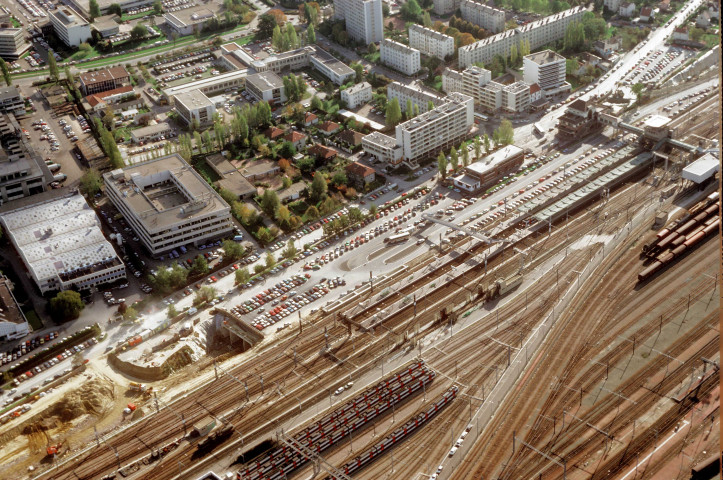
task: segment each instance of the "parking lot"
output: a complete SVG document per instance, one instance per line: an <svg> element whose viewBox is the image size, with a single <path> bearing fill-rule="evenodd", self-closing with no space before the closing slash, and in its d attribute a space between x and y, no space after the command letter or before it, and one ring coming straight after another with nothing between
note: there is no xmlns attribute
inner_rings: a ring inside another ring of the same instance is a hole
<svg viewBox="0 0 723 480"><path fill-rule="evenodd" d="M627 71L622 80L622 84L628 86L633 85L637 83L652 84L656 83L678 67L686 60L695 54L693 51L687 50L677 47L666 47L651 52Z"/></svg>

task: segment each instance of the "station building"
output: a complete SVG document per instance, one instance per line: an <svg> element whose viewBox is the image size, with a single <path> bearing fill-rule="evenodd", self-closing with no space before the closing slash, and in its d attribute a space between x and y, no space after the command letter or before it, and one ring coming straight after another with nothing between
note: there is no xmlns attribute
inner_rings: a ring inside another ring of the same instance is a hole
<svg viewBox="0 0 723 480"><path fill-rule="evenodd" d="M522 166L524 158L524 150L514 145L508 145L476 162L471 164L464 169L463 173L451 179L453 184L457 187L469 193L476 193L491 186L505 175L510 174L516 171Z"/></svg>

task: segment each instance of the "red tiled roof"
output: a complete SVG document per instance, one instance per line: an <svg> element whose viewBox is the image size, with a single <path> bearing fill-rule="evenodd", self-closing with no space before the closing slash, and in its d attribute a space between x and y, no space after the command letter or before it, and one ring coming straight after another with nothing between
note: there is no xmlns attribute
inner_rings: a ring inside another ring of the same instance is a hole
<svg viewBox="0 0 723 480"><path fill-rule="evenodd" d="M310 123L317 119L318 118L314 113L308 112L307 112L305 116L305 123Z"/></svg>
<svg viewBox="0 0 723 480"><path fill-rule="evenodd" d="M536 83L534 83L530 85L530 94L536 93L537 92L541 90L540 86Z"/></svg>
<svg viewBox="0 0 723 480"><path fill-rule="evenodd" d="M334 158L338 153L333 149L319 144L315 144L308 150L311 154L315 155L324 159L329 159Z"/></svg>
<svg viewBox="0 0 723 480"><path fill-rule="evenodd" d="M370 175L375 173L374 169L368 166L361 164L357 162L353 162L346 166L346 171L352 174L363 178Z"/></svg>
<svg viewBox="0 0 723 480"><path fill-rule="evenodd" d="M128 85L114 89L90 95L86 97L86 100L93 106L97 105L103 99L109 96L126 93L130 93L134 91L133 86Z"/></svg>
<svg viewBox="0 0 723 480"><path fill-rule="evenodd" d="M328 133L335 131L340 128L340 125L334 122L329 121L325 121L325 122L321 124L319 128L324 131Z"/></svg>
<svg viewBox="0 0 723 480"><path fill-rule="evenodd" d="M337 138L341 141L343 141L351 145L360 145L362 140L363 134L354 130L347 129L343 131L339 134Z"/></svg>
<svg viewBox="0 0 723 480"><path fill-rule="evenodd" d="M640 14L642 16L650 16L653 10L652 7L646 6L641 9Z"/></svg>
<svg viewBox="0 0 723 480"><path fill-rule="evenodd" d="M284 131L278 127L272 126L267 129L264 133L269 139L273 140L283 135Z"/></svg>
<svg viewBox="0 0 723 480"><path fill-rule="evenodd" d="M296 143L296 142L306 138L306 135L305 135L300 132L296 131L292 131L284 136L284 140L288 141L292 143Z"/></svg>
<svg viewBox="0 0 723 480"><path fill-rule="evenodd" d="M78 77L83 84L87 85L118 78L124 78L130 76L125 67L117 66L97 71L84 73L78 76Z"/></svg>

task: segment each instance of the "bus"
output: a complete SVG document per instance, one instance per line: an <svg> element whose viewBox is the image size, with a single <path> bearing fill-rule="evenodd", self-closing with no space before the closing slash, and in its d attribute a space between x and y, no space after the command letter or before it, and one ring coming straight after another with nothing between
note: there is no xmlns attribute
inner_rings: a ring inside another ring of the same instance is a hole
<svg viewBox="0 0 723 480"><path fill-rule="evenodd" d="M389 236L384 239L384 242L389 245L397 244L406 242L410 237L410 231L406 231L401 233Z"/></svg>
<svg viewBox="0 0 723 480"><path fill-rule="evenodd" d="M489 118L486 116L482 114L476 112L475 111L474 116L477 121L477 123L481 122L485 122L489 121Z"/></svg>

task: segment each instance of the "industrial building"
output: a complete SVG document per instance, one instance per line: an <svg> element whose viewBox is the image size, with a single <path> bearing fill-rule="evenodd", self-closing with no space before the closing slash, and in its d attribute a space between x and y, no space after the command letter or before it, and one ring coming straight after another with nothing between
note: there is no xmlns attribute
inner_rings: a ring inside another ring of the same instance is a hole
<svg viewBox="0 0 723 480"><path fill-rule="evenodd" d="M30 330L27 319L20 308L12 292L12 283L5 275L0 275L0 342L21 338L27 335Z"/></svg>
<svg viewBox="0 0 723 480"><path fill-rule="evenodd" d="M415 24L409 26L409 42L411 47L416 49L426 55L436 57L444 60L448 57L453 56L455 44L454 38L432 29Z"/></svg>
<svg viewBox="0 0 723 480"><path fill-rule="evenodd" d="M167 25L180 36L192 35L197 32L201 32L206 23L212 19L216 18L214 12L204 7L195 7L178 10L179 11L165 13L164 17Z"/></svg>
<svg viewBox="0 0 723 480"><path fill-rule="evenodd" d="M184 245L201 245L207 241L228 235L233 229L229 206L179 154L173 154L122 169L116 169L103 175L107 194L114 205L124 217L151 255L158 256Z"/></svg>
<svg viewBox="0 0 723 480"><path fill-rule="evenodd" d="M460 69L479 62L487 64L492 61L495 55L499 55L505 58L509 57L511 47L514 45L518 47L523 41L529 44L530 51L534 50L563 38L568 25L577 21L581 21L583 15L587 10L582 6L577 6L565 11L557 13L536 21L502 32L469 45L459 48L458 52Z"/></svg>
<svg viewBox="0 0 723 480"><path fill-rule="evenodd" d="M58 9L48 11L48 15L56 35L62 42L71 47L76 47L83 43L91 39L91 31L89 23L68 7L61 5Z"/></svg>
<svg viewBox="0 0 723 480"><path fill-rule="evenodd" d="M384 37L383 30L383 23L382 0L334 0L334 16L338 19L344 19L347 32L351 38L361 43L366 44L374 43L382 41Z"/></svg>
<svg viewBox="0 0 723 480"><path fill-rule="evenodd" d="M415 75L421 68L420 51L400 43L389 39L385 39L381 42L380 49L380 59L382 63L406 75Z"/></svg>
<svg viewBox="0 0 723 480"><path fill-rule="evenodd" d="M125 267L114 248L102 232L100 220L82 195L75 193L58 197L55 191L48 191L40 202L35 198L20 201L17 208L12 204L0 214L0 222L7 236L23 262L29 276L37 285L41 293L64 290L72 287L81 290L94 288L101 284L110 283L126 278Z"/></svg>
<svg viewBox="0 0 723 480"><path fill-rule="evenodd" d="M459 7L463 19L481 27L484 29L493 33L499 33L505 30L505 12L492 6L472 0L462 0Z"/></svg>
<svg viewBox="0 0 723 480"><path fill-rule="evenodd" d="M187 92L179 94L174 97L174 103L176 111L187 125L193 124L195 119L199 126L204 127L213 123L213 119L216 108L214 103L205 95L199 90L191 92Z"/></svg>

